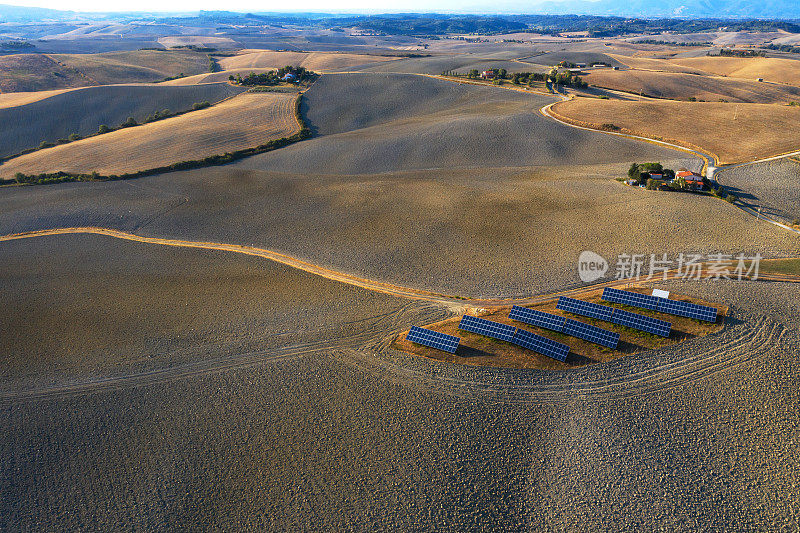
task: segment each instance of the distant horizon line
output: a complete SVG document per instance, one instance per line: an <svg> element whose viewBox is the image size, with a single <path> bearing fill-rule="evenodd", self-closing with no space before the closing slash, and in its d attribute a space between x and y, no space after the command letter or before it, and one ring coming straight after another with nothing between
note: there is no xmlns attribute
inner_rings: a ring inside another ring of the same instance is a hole
<svg viewBox="0 0 800 533"><path fill-rule="evenodd" d="M283 10L258 11L250 9L222 9L218 10L206 9L165 11L157 10L78 10L0 3L0 7L49 11L79 15L197 15L204 13L229 13L241 15L276 16L288 15L330 17L359 16L368 17L386 15L424 15L495 17L534 16L545 16L557 17L561 16L653 20L687 20L710 21L800 21L800 18L736 16L732 15L715 17L701 16L674 16L623 15L569 12L559 13L536 11L523 12L519 11L467 11L447 10L425 11L387 10L365 10L361 9L328 11Z"/></svg>

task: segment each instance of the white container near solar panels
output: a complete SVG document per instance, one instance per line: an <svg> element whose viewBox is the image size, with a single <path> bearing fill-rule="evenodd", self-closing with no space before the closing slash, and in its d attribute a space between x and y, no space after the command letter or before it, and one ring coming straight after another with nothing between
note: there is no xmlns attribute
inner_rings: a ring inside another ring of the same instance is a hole
<svg viewBox="0 0 800 533"><path fill-rule="evenodd" d="M671 292L659 289L653 289L652 292L652 296L667 299L669 299L670 293Z"/></svg>

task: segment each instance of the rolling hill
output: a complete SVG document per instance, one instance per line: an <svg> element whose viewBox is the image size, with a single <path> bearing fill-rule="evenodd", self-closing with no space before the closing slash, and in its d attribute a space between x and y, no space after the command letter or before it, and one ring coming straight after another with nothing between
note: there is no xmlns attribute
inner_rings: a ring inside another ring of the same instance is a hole
<svg viewBox="0 0 800 533"><path fill-rule="evenodd" d="M63 145L38 151L12 159L0 166L0 176L12 179L16 173L35 174L62 171L77 173L89 173L96 171L104 175L123 174L163 166L182 161L201 159L205 157L257 146L271 140L290 135L299 129L294 112L296 94L246 93L209 108L131 128L127 128Z"/></svg>
<svg viewBox="0 0 800 533"><path fill-rule="evenodd" d="M60 138L65 138L74 133L85 136L96 132L101 123L114 128L131 117L140 122L157 111L168 109L174 113L191 109L193 103L207 101L212 103L240 93L244 90L225 83L200 85L189 85L177 87L161 85L125 85L90 87L55 93L41 93L47 97L20 106L0 108L0 157L6 157L37 146L43 141L54 142ZM28 98L16 100L24 102L39 93L23 93Z"/></svg>

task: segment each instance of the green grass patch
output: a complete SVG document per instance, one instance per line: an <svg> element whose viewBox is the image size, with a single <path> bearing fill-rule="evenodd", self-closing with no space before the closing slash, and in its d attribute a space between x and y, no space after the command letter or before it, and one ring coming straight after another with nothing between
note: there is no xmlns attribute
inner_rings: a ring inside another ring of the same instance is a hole
<svg viewBox="0 0 800 533"><path fill-rule="evenodd" d="M800 275L800 259L781 259L777 260L770 260L762 261L759 266L760 272L765 273Z"/></svg>

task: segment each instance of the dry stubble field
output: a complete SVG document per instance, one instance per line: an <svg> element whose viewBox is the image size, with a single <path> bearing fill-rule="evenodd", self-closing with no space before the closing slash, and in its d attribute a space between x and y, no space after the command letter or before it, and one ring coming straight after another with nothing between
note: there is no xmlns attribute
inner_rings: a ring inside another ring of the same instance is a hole
<svg viewBox="0 0 800 533"><path fill-rule="evenodd" d="M97 84L152 82L183 73L189 75L197 74L208 71L208 59L206 54L188 50L138 50L140 51L110 52L95 54L52 54L48 56L71 69L75 69Z"/></svg>
<svg viewBox="0 0 800 533"><path fill-rule="evenodd" d="M0 177L13 178L16 173L35 174L61 171L77 173L98 172L103 175L116 175L163 166L186 160L202 159L207 156L258 146L270 140L288 136L300 129L294 114L296 94L264 93L245 93L210 108L191 112L180 116L109 133L39 151L12 159L0 166Z"/></svg>
<svg viewBox="0 0 800 533"><path fill-rule="evenodd" d="M702 102L605 100L590 98L577 98L556 104L552 109L557 115L598 128L605 124L612 124L627 131L648 137L687 143L716 154L722 164L753 160L800 149L800 142L788 132L794 131L800 120L800 107L772 104L741 104Z"/></svg>
<svg viewBox="0 0 800 533"><path fill-rule="evenodd" d="M339 53L311 52L279 52L263 50L243 50L238 55L219 60L220 66L226 70L232 70L248 68L262 68L275 69L288 65L301 66L309 70L317 72L334 71L343 71L355 67L398 60L398 57L388 56Z"/></svg>
<svg viewBox="0 0 800 533"><path fill-rule="evenodd" d="M766 103L787 103L800 100L800 87L760 83L756 81L679 73L655 72L638 70L616 71L608 69L588 70L584 78L589 85L661 98L686 100L692 97L701 100L713 102L724 100L731 102Z"/></svg>

